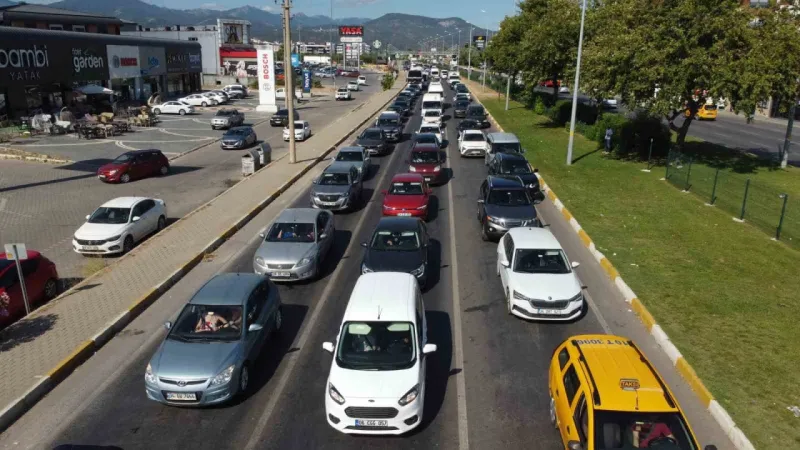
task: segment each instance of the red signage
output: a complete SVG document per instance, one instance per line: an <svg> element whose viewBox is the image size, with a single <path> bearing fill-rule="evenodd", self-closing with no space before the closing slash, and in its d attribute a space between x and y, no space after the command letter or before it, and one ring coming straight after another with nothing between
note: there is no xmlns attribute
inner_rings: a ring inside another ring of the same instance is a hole
<svg viewBox="0 0 800 450"><path fill-rule="evenodd" d="M269 74L270 66L270 61L268 53L264 52L263 54L262 52L262 57L260 62L262 66L262 76L264 80L268 81L270 78Z"/></svg>
<svg viewBox="0 0 800 450"><path fill-rule="evenodd" d="M339 35L344 36L363 37L364 33L363 26L339 26Z"/></svg>
<svg viewBox="0 0 800 450"><path fill-rule="evenodd" d="M122 57L124 58L120 58L120 66L126 67L130 67L137 66L138 64L137 58L133 57Z"/></svg>

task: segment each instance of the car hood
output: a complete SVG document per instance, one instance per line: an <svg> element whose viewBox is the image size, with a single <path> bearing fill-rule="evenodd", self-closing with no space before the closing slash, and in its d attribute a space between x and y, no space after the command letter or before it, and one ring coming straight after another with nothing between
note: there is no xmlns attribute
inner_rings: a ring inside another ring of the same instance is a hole
<svg viewBox="0 0 800 450"><path fill-rule="evenodd" d="M411 163L409 167L414 167L417 172L422 172L424 173L433 172L436 167L441 165L441 161L437 163Z"/></svg>
<svg viewBox="0 0 800 450"><path fill-rule="evenodd" d="M414 209L423 205L426 204L426 198L422 195L398 195L386 194L384 198L384 204L395 208Z"/></svg>
<svg viewBox="0 0 800 450"><path fill-rule="evenodd" d="M529 298L544 300L566 300L571 298L578 294L581 290L581 286L574 272L563 274L532 274L509 271L509 279L514 289Z"/></svg>
<svg viewBox="0 0 800 450"><path fill-rule="evenodd" d="M507 174L503 174L499 176L512 179L521 179L523 183L526 187L531 184L538 186L539 181L537 176L533 173L528 173L524 174L513 174L515 175Z"/></svg>
<svg viewBox="0 0 800 450"><path fill-rule="evenodd" d="M215 376L234 361L240 350L241 341L209 342L184 342L166 338L151 361L153 371L159 377L185 379L210 378Z"/></svg>
<svg viewBox="0 0 800 450"><path fill-rule="evenodd" d="M128 167L128 164L124 163L121 164L109 163L99 167L98 172L105 172L109 171L114 170L124 169Z"/></svg>
<svg viewBox="0 0 800 450"><path fill-rule="evenodd" d="M89 240L96 239L103 239L118 235L122 233L127 224L102 224L90 223L86 222L74 233L76 238Z"/></svg>
<svg viewBox="0 0 800 450"><path fill-rule="evenodd" d="M501 206L489 204L484 204L487 215L508 219L520 219L524 220L536 218L537 216L536 211L533 205L517 206Z"/></svg>
<svg viewBox="0 0 800 450"><path fill-rule="evenodd" d="M231 117L229 116L214 116L212 119L212 121L226 121L226 122L231 120Z"/></svg>
<svg viewBox="0 0 800 450"><path fill-rule="evenodd" d="M348 192L351 186L343 185L344 186L337 185L314 185L312 191L316 194L344 194Z"/></svg>
<svg viewBox="0 0 800 450"><path fill-rule="evenodd" d="M332 369L328 380L344 398L393 399L398 400L419 382L419 374L418 363L410 369L377 371L342 369L334 360Z"/></svg>
<svg viewBox="0 0 800 450"><path fill-rule="evenodd" d="M399 125L378 125L377 127L384 131L399 131L400 127Z"/></svg>
<svg viewBox="0 0 800 450"><path fill-rule="evenodd" d="M267 262L273 262L296 263L301 259L308 254L310 250L316 246L316 243L278 242L262 242L255 254L256 257L261 257Z"/></svg>
<svg viewBox="0 0 800 450"><path fill-rule="evenodd" d="M226 134L222 136L222 140L225 141L242 141L246 139L247 139L248 135L232 134Z"/></svg>
<svg viewBox="0 0 800 450"><path fill-rule="evenodd" d="M384 251L368 248L365 253L363 261L366 266L370 269L377 272L403 272L407 273L418 268L425 261L424 256L424 249L413 251Z"/></svg>
<svg viewBox="0 0 800 450"><path fill-rule="evenodd" d="M471 148L485 148L486 146L486 142L484 141L470 141L462 140L460 144L464 147Z"/></svg>
<svg viewBox="0 0 800 450"><path fill-rule="evenodd" d="M379 146L383 144L383 141L378 139L357 139L356 141L356 145L366 147L370 147Z"/></svg>

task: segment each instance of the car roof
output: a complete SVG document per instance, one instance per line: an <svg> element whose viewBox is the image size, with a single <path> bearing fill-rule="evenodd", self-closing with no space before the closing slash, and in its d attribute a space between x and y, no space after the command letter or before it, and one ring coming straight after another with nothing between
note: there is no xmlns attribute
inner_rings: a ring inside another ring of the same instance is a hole
<svg viewBox="0 0 800 450"><path fill-rule="evenodd" d="M571 337L568 342L583 362L582 366L588 370L583 370L591 391L595 409L618 411L680 412L677 404L663 381L647 359L630 339L619 336L601 335L580 335ZM623 389L623 383L629 387L631 382L638 384L638 389Z"/></svg>
<svg viewBox="0 0 800 450"><path fill-rule="evenodd" d="M412 274L393 272L376 272L365 274L360 276L351 294L344 316L344 321L398 321L415 322L416 294L416 281Z"/></svg>
<svg viewBox="0 0 800 450"><path fill-rule="evenodd" d="M109 207L130 208L135 204L142 200L148 199L148 197L119 197L108 201L102 204L101 207Z"/></svg>
<svg viewBox="0 0 800 450"><path fill-rule="evenodd" d="M139 150L133 150L122 153L125 154L134 154L134 155L138 154L156 152L161 153L161 150L157 149L141 149Z"/></svg>
<svg viewBox="0 0 800 450"><path fill-rule="evenodd" d="M468 134L483 134L485 133L481 130L477 129L466 129L468 130L463 130L463 133ZM496 156L498 156L503 153L501 153Z"/></svg>
<svg viewBox="0 0 800 450"><path fill-rule="evenodd" d="M437 146L437 145L429 143L420 143L413 146L412 145L411 151L434 151L438 152L442 150Z"/></svg>
<svg viewBox="0 0 800 450"><path fill-rule="evenodd" d="M318 209L310 208L288 208L283 210L275 220L275 222L284 223L291 223L295 222L300 223L313 223L319 213Z"/></svg>
<svg viewBox="0 0 800 450"><path fill-rule="evenodd" d="M223 273L217 275L212 278L195 293L189 302L190 304L231 305L242 305L245 303L253 289L259 284L265 280L263 276L252 273Z"/></svg>
<svg viewBox="0 0 800 450"><path fill-rule="evenodd" d="M335 161L325 168L324 173L344 173L349 174L353 167L351 163L342 161Z"/></svg>
<svg viewBox="0 0 800 450"><path fill-rule="evenodd" d="M236 126L238 127L233 127L228 130L228 131L245 130L250 130L253 128L250 126Z"/></svg>
<svg viewBox="0 0 800 450"><path fill-rule="evenodd" d="M356 146L352 145L354 146L349 146L341 147L338 152L356 152L363 153L364 149L364 148L360 146Z"/></svg>
<svg viewBox="0 0 800 450"><path fill-rule="evenodd" d="M0 255L0 272L7 267L11 266L15 264L12 260L7 259L6 253L2 252ZM38 258L42 256L40 252L33 250L27 249L27 259L34 259Z"/></svg>
<svg viewBox="0 0 800 450"><path fill-rule="evenodd" d="M393 176L391 181L392 183L397 182L420 182L424 180L424 178L421 174L415 173L401 173ZM405 217L397 217L401 218L405 219Z"/></svg>
<svg viewBox="0 0 800 450"><path fill-rule="evenodd" d="M370 131L377 132L383 132L383 130L381 128L377 127L369 127L365 129L364 132Z"/></svg>
<svg viewBox="0 0 800 450"><path fill-rule="evenodd" d="M520 160L527 161L527 160L523 154L515 153L498 153L495 157L500 159L501 161L504 160Z"/></svg>
<svg viewBox="0 0 800 450"><path fill-rule="evenodd" d="M516 135L512 133L502 132L493 132L486 135L492 140L496 143L518 143L520 142Z"/></svg>
<svg viewBox="0 0 800 450"><path fill-rule="evenodd" d="M562 249L562 246L549 229L545 228L531 227L520 227L510 229L508 233L513 239L515 248L544 249Z"/></svg>
<svg viewBox="0 0 800 450"><path fill-rule="evenodd" d="M512 179L503 177L495 176L489 176L487 179L488 183L491 187L502 188L522 188L524 187L519 179Z"/></svg>
<svg viewBox="0 0 800 450"><path fill-rule="evenodd" d="M393 111L384 111L379 115L379 119L380 118L387 116L391 116L393 118L399 117L399 115L397 112Z"/></svg>

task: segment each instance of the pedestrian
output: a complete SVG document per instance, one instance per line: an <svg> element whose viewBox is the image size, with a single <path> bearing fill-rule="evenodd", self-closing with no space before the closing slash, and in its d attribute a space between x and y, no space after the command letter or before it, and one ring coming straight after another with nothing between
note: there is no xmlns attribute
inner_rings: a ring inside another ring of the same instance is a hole
<svg viewBox="0 0 800 450"><path fill-rule="evenodd" d="M612 146L612 141L613 129L610 127L606 129L604 141L605 141L605 152L611 152Z"/></svg>

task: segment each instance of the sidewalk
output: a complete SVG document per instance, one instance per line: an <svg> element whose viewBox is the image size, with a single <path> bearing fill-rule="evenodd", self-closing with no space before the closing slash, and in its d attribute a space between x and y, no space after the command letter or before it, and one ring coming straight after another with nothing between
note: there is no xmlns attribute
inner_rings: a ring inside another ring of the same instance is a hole
<svg viewBox="0 0 800 450"><path fill-rule="evenodd" d="M239 183L142 244L107 268L88 278L21 321L5 330L0 336L0 406L0 430L4 429L143 310L199 262L272 201L361 125L382 109L403 87L404 75L400 76L393 89L377 93L365 103L318 132L313 138L297 147L297 164L290 165L285 154L273 155L273 163Z"/></svg>

